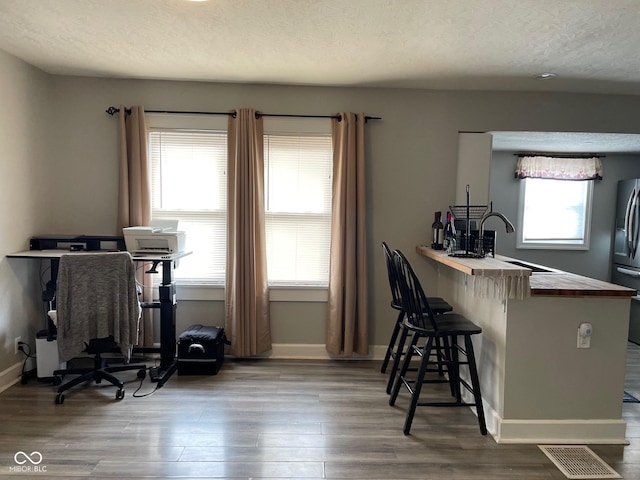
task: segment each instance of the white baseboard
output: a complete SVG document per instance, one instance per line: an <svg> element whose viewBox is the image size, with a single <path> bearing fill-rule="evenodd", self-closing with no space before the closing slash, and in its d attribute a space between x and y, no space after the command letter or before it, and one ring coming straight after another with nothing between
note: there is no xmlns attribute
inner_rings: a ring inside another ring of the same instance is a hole
<svg viewBox="0 0 640 480"><path fill-rule="evenodd" d="M626 422L621 419L577 419L565 420L543 419L532 420L524 419L502 419L490 405L483 401L487 429L498 444L613 444L628 445L629 441L625 438L626 430ZM463 400L472 403L473 399L466 390L463 394ZM476 407L471 407L472 412L477 415Z"/></svg>
<svg viewBox="0 0 640 480"><path fill-rule="evenodd" d="M0 393L14 385L20 381L21 379L23 363L19 362L1 372L0 373Z"/></svg>
<svg viewBox="0 0 640 480"><path fill-rule="evenodd" d="M497 431L494 437L497 443L512 444L618 444L625 445L630 444L625 436L626 430L626 422L620 419L564 420L500 420Z"/></svg>

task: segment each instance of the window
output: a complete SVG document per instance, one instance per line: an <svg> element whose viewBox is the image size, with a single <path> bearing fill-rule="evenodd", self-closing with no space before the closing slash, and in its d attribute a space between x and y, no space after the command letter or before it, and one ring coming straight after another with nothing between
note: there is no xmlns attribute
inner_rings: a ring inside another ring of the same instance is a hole
<svg viewBox="0 0 640 480"><path fill-rule="evenodd" d="M149 134L149 144L152 172L152 219L179 219L179 229L186 232L187 247L194 253L180 260L180 268L175 271L175 279L197 283L224 283L226 262L227 144L227 132L213 131L173 130L156 131L152 129Z"/></svg>
<svg viewBox="0 0 640 480"><path fill-rule="evenodd" d="M589 246L589 238L593 180L576 181L536 178L525 178L521 182L519 209L518 248L538 248L587 250Z"/></svg>
<svg viewBox="0 0 640 480"><path fill-rule="evenodd" d="M270 117L264 119L265 195L265 214L267 249L267 270L270 285L327 286L328 280L331 216L332 148L329 119L316 120ZM225 280L226 251L227 151L226 118L215 120L176 116L149 115L149 147L152 170L152 219L179 219L179 229L186 232L187 247L194 253L182 259L174 277L181 283L223 285Z"/></svg>
<svg viewBox="0 0 640 480"><path fill-rule="evenodd" d="M330 244L332 180L332 141L330 135L286 135L266 134L264 138L265 158L265 213L268 271L269 284L274 285L328 285Z"/></svg>

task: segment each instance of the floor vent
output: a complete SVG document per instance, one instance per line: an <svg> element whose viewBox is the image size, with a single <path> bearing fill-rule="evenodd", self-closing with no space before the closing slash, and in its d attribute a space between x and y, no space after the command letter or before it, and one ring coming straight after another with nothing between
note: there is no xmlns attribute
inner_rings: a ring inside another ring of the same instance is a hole
<svg viewBox="0 0 640 480"><path fill-rule="evenodd" d="M538 445L543 452L558 468L568 479L617 479L623 478L591 450L585 446L553 445Z"/></svg>

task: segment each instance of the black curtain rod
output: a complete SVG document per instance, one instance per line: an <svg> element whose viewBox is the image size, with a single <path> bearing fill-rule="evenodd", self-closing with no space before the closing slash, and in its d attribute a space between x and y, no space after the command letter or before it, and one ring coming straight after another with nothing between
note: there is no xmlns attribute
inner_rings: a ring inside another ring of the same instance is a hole
<svg viewBox="0 0 640 480"><path fill-rule="evenodd" d="M512 155L520 157L531 156L540 156L554 158L585 158L590 157L605 158L606 155L597 154L593 153L581 153L565 154L557 153L535 152L525 152L521 153L516 153Z"/></svg>
<svg viewBox="0 0 640 480"><path fill-rule="evenodd" d="M145 113L177 114L206 115L224 115L231 116L235 118L236 114L235 112L216 112L194 111L183 111L161 110L145 110ZM307 115L285 114L272 114L256 112L256 118L263 117L284 117L307 118L332 118L341 120L341 115ZM105 112L112 116L120 112L120 109L112 106L111 105ZM369 120L381 120L381 117L365 116L365 124ZM126 108L126 113L128 114L132 111Z"/></svg>

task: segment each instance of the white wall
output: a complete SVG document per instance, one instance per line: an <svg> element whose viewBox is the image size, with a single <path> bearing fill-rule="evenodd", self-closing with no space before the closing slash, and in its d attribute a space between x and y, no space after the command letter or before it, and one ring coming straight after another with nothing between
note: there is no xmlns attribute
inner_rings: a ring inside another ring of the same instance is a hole
<svg viewBox="0 0 640 480"><path fill-rule="evenodd" d="M48 170L55 162L51 154L49 138L50 87L49 76L0 50L0 388L4 376L16 374L7 370L22 362L24 356L14 354L14 338L21 336L25 342L35 337L35 332L44 326L41 303L37 301L41 294L38 274L39 262L24 262L7 259L5 254L28 249L28 239L32 234L45 232L50 228L51 210L51 190L48 181Z"/></svg>
<svg viewBox="0 0 640 480"><path fill-rule="evenodd" d="M414 252L415 244L429 242L429 228L435 210L445 210L455 199L458 131L524 130L545 131L578 131L640 133L640 127L635 120L640 104L640 97L504 92L474 92L363 88L334 88L151 81L43 76L41 88L51 89L48 104L54 114L51 124L42 125L42 135L50 134L46 156L37 155L38 166L45 170L52 166L51 179L56 188L46 199L52 207L49 233L79 233L116 234L116 189L118 122L103 111L110 105L142 105L149 109L197 110L224 111L239 107L253 107L268 113L308 114L331 114L341 110L360 111L384 118L367 124L368 261L370 276L371 344L385 344L395 319L389 307L388 283L380 245L383 240L405 252L428 287L435 279L435 271ZM274 343L324 344L324 309L322 304L280 303L272 306ZM207 316L207 302L178 302L178 326L200 321ZM14 236L22 242L32 234L43 233L41 212L31 211L30 225ZM22 215L13 215L13 206L2 204L6 221L13 226ZM220 305L211 304L211 316L219 316ZM6 272L0 272L0 282L8 282ZM19 108L29 109L31 99L23 99L26 105ZM47 100L34 102L40 109ZM11 81L8 92L18 88ZM9 248L13 250L27 245L23 243ZM20 303L10 308L22 311Z"/></svg>

